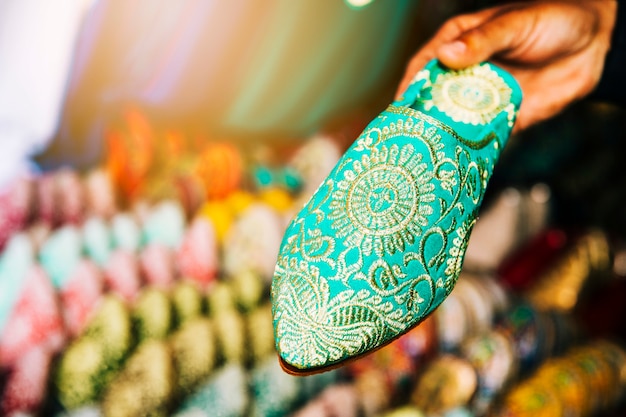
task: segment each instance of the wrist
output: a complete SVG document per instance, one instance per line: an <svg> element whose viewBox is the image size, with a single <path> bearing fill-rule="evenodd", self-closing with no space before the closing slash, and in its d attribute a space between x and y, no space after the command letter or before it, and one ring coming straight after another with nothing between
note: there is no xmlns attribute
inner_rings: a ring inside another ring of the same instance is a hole
<svg viewBox="0 0 626 417"><path fill-rule="evenodd" d="M626 104L626 81L623 76L624 70L626 67L626 3L624 0L620 1L598 1L596 3L611 3L597 6L605 6L603 11L605 23L610 29L607 41L608 45L601 77L597 86L590 96L593 99L618 103L622 104ZM607 30L606 26L603 30Z"/></svg>

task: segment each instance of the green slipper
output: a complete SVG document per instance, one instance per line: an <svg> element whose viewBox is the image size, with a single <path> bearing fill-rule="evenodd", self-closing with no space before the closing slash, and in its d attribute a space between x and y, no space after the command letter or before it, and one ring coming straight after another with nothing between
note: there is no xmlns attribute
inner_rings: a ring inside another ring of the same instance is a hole
<svg viewBox="0 0 626 417"><path fill-rule="evenodd" d="M445 299L456 283L472 228L494 166L510 134L521 99L520 88L510 74L488 62L458 71L449 71L432 60L416 77L401 99L390 106L368 125L289 226L283 239L272 284L272 308L276 346L282 366L288 373L309 374L328 370L383 346L417 325Z"/></svg>

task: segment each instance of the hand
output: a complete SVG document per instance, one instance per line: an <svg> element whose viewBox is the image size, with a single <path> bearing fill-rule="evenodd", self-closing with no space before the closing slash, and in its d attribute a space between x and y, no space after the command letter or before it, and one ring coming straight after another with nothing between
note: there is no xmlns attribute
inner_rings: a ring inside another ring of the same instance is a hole
<svg viewBox="0 0 626 417"><path fill-rule="evenodd" d="M609 48L617 9L616 0L565 0L561 1L530 1L504 5L453 18L445 23L435 35L411 59L396 94L400 96L408 86L416 73L430 60L436 57L445 65L453 69L461 69L474 64L489 60L508 70L519 82L524 96L514 131L518 131L555 115L571 103L590 93L598 84Z"/></svg>

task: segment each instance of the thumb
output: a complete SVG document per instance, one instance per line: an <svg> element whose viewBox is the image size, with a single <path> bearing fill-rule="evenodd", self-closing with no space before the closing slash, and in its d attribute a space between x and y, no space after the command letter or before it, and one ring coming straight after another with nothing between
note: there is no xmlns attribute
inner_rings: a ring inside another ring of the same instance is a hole
<svg viewBox="0 0 626 417"><path fill-rule="evenodd" d="M513 50L519 46L526 33L527 19L522 15L512 12L498 15L478 26L463 33L456 39L442 45L436 50L437 58L445 65L453 69L461 69L490 59L492 56Z"/></svg>

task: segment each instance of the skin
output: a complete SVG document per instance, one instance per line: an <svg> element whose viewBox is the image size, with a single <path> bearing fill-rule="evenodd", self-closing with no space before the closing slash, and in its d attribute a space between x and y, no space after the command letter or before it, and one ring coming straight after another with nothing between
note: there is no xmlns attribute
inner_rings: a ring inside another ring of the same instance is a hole
<svg viewBox="0 0 626 417"><path fill-rule="evenodd" d="M617 7L616 0L569 0L555 1L530 0L490 8L475 13L457 16L445 22L437 32L411 59L396 93L398 98L418 71L430 60L436 57L445 65L453 69L460 69L488 60L505 68L518 80L524 95L514 132L519 131L559 113L572 103L592 92L600 80L606 55L609 50Z"/></svg>

